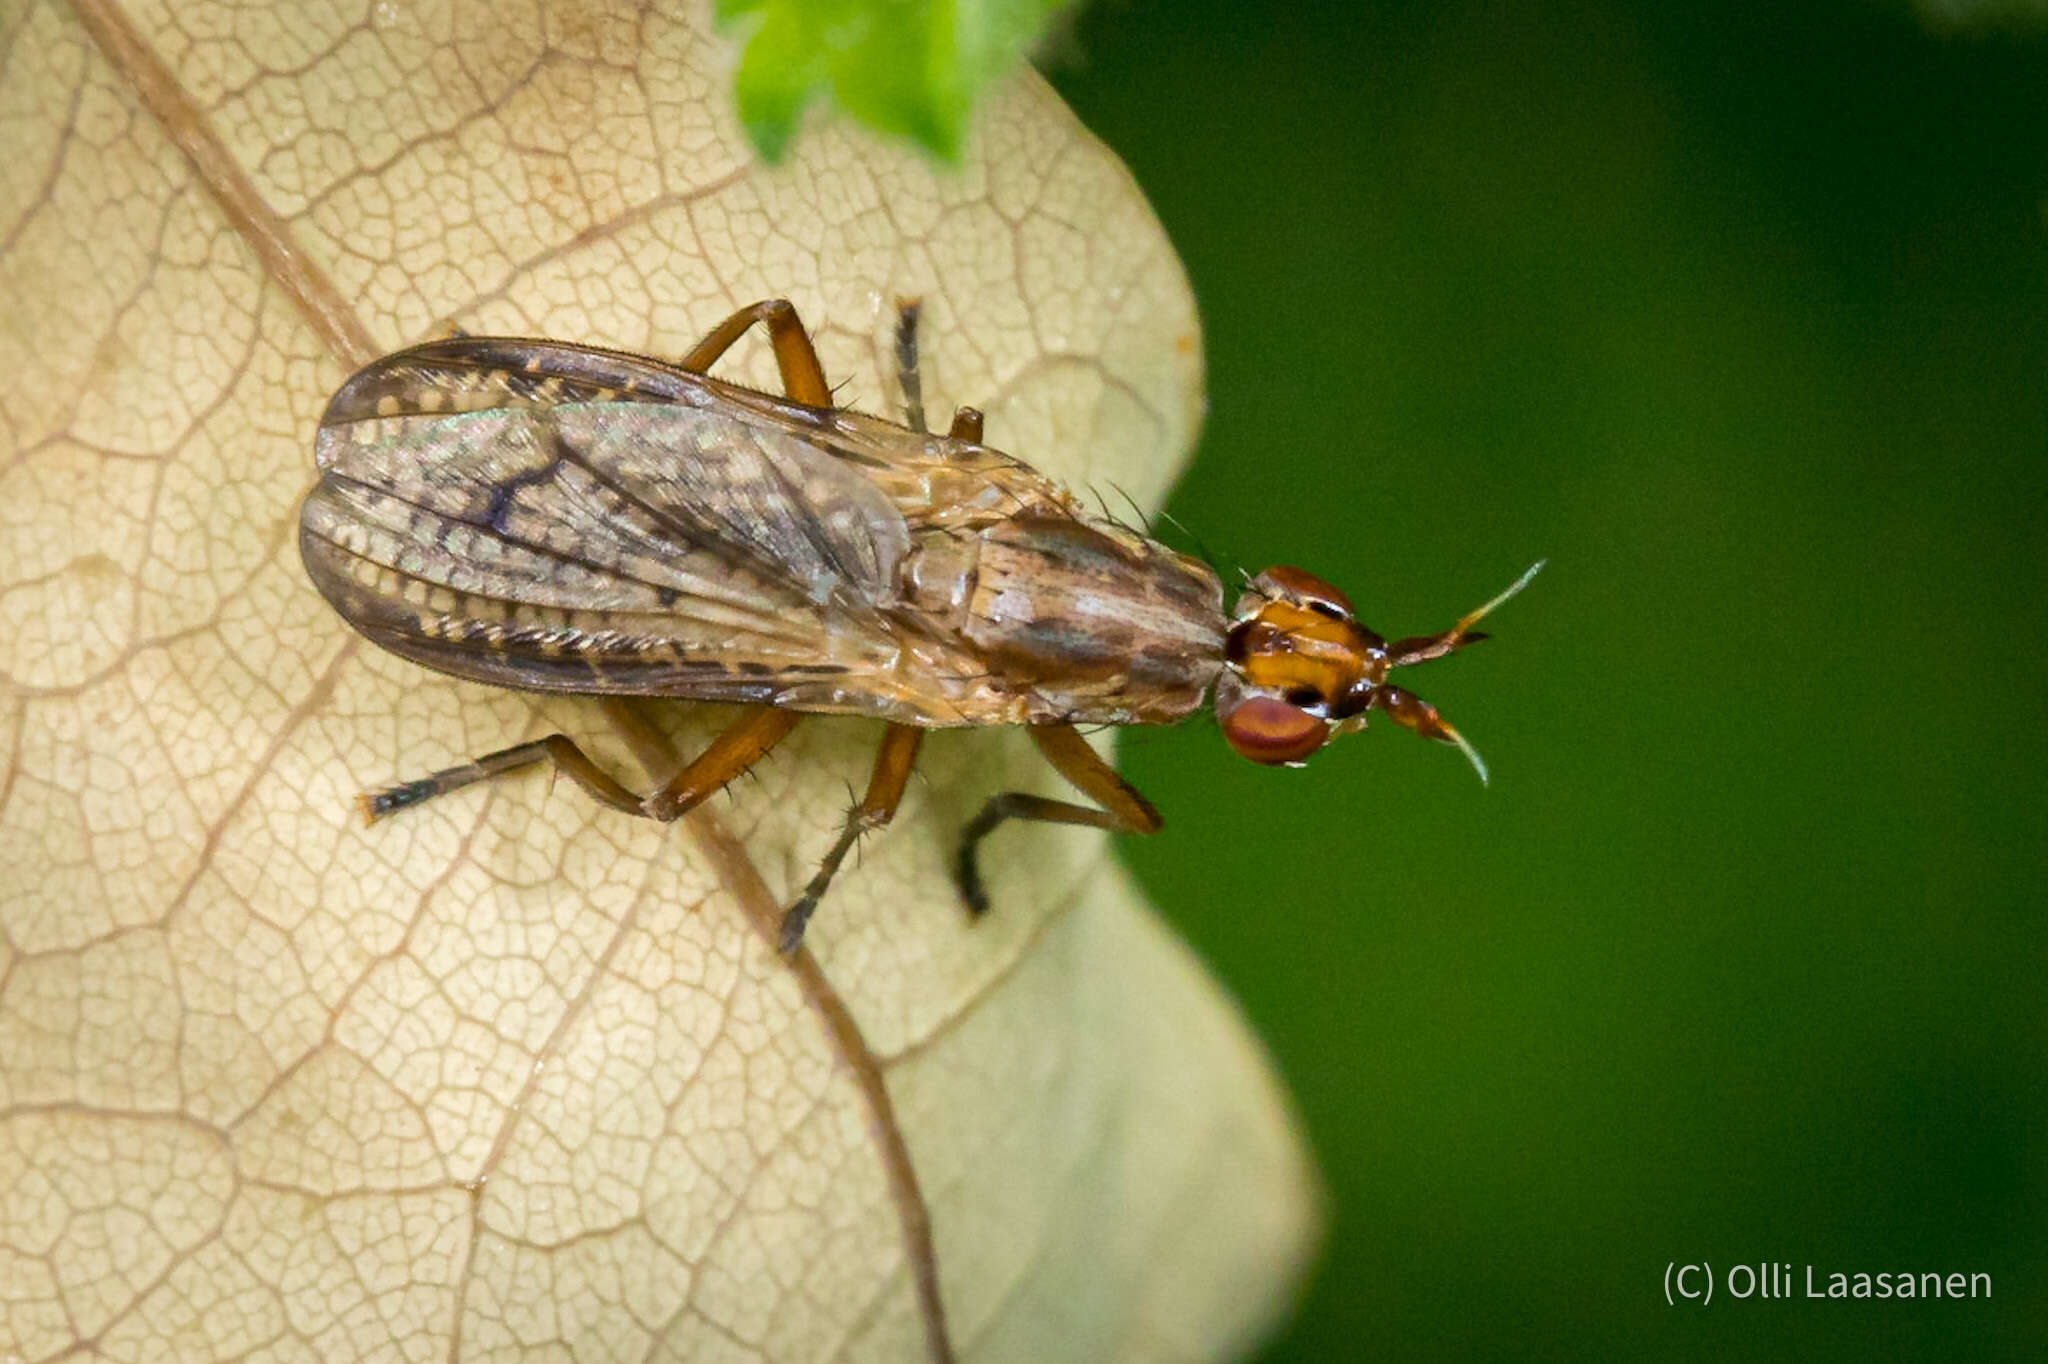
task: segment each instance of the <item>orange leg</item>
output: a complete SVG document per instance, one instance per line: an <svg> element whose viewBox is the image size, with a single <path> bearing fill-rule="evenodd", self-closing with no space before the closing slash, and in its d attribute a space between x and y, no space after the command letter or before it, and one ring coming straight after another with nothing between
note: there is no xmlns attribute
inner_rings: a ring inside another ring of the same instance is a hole
<svg viewBox="0 0 2048 1364"><path fill-rule="evenodd" d="M783 298L758 302L734 313L710 333L681 362L680 367L693 373L704 374L744 333L757 323L766 323L787 397L801 404L827 409L833 406L831 393L813 345L792 304Z"/></svg>
<svg viewBox="0 0 2048 1364"><path fill-rule="evenodd" d="M660 821L674 820L751 768L779 742L801 718L799 713L763 705L750 706L700 754L659 789L639 803L639 812Z"/></svg>
<svg viewBox="0 0 2048 1364"><path fill-rule="evenodd" d="M785 955L793 955L800 945L808 921L848 852L863 834L886 826L893 818L905 792L925 731L915 726L892 723L887 728L864 799L850 811L842 833L799 898L787 909L781 926L780 949Z"/></svg>
<svg viewBox="0 0 2048 1364"><path fill-rule="evenodd" d="M751 767L796 723L797 714L761 706L750 708L697 758L658 791L643 800L604 771L568 737L558 734L504 749L418 779L360 795L358 801L367 822L467 785L548 760L601 803L626 813L665 821L674 819Z"/></svg>
<svg viewBox="0 0 2048 1364"><path fill-rule="evenodd" d="M1094 751L1071 725L1031 726L1028 731L1044 755L1068 782L1104 808L1098 809L1021 792L1004 792L990 798L965 830L956 865L956 883L971 912L979 916L988 909L988 899L977 869L978 844L1009 818L1089 826L1115 831L1148 834L1158 832L1164 822L1155 807Z"/></svg>

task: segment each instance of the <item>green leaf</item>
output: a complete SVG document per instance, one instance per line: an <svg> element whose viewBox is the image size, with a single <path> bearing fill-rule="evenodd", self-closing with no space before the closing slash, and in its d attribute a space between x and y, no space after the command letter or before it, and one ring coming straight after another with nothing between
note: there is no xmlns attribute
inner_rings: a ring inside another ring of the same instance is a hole
<svg viewBox="0 0 2048 1364"><path fill-rule="evenodd" d="M810 101L823 92L859 121L885 134L909 139L945 161L956 160L973 104L991 82L1009 73L1064 0L717 0L717 19L722 28L748 30L734 88L742 123L761 158L772 163L782 158Z"/></svg>

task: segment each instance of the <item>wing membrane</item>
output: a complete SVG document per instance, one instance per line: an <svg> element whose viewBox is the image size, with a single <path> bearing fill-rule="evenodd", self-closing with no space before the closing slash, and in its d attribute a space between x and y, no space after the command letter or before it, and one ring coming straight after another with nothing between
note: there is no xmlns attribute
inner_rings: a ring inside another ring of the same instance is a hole
<svg viewBox="0 0 2048 1364"><path fill-rule="evenodd" d="M1072 516L1068 494L1009 456L844 410L814 409L626 353L543 341L456 337L393 353L351 377L329 403L316 444L322 478L301 509L301 552L320 591L363 633L393 652L455 675L523 689L752 701L945 725L969 721L960 708L969 692L984 706L985 663L959 638L899 602L899 569L915 542L973 532L1014 515Z"/></svg>
<svg viewBox="0 0 2048 1364"><path fill-rule="evenodd" d="M498 408L547 408L567 402L639 401L660 404L708 407L741 394L794 420L818 415L811 409L625 352L552 341L510 338L458 337L426 342L383 357L354 374L331 399L322 419L322 428L375 419L408 416L438 417L454 412Z"/></svg>
<svg viewBox="0 0 2048 1364"><path fill-rule="evenodd" d="M860 696L856 678L885 669L902 651L890 607L909 532L886 496L850 466L730 401L724 386L635 358L554 345L460 340L399 352L356 376L332 400L318 440L322 478L301 509L301 550L320 590L375 642L430 666L488 682L548 690L676 695L888 713L900 703ZM774 417L791 405L751 394Z"/></svg>

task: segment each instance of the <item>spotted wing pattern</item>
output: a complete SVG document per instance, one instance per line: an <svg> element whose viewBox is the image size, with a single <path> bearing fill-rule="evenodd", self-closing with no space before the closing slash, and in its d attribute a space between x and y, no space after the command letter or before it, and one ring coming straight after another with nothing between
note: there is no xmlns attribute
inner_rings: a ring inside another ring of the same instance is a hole
<svg viewBox="0 0 2048 1364"><path fill-rule="evenodd" d="M899 573L916 537L963 534L1023 510L1064 515L1067 495L1009 457L845 412L812 409L620 353L543 342L456 338L398 352L361 371L332 399L316 440L321 479L301 508L301 552L318 589L368 638L402 656L461 677L525 689L757 702L940 724L971 723L943 682L978 671L972 651L899 600Z"/></svg>

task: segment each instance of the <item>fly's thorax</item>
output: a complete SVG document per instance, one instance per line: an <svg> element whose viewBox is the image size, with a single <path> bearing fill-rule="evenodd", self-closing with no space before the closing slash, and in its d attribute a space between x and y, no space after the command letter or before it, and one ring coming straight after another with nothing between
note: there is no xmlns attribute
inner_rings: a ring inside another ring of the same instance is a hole
<svg viewBox="0 0 2048 1364"><path fill-rule="evenodd" d="M969 599L975 581L980 549L980 538L970 533L941 529L928 529L913 535L911 552L904 561L901 574L901 591L906 604L919 617L955 634L964 632Z"/></svg>
<svg viewBox="0 0 2048 1364"><path fill-rule="evenodd" d="M1142 723L1176 720L1198 709L1222 665L1224 626L1220 580L1206 565L1118 526L1057 517L1018 516L1003 520L972 535L921 535L905 572L906 593L920 610L951 622L1003 687L1025 697L1031 719Z"/></svg>

